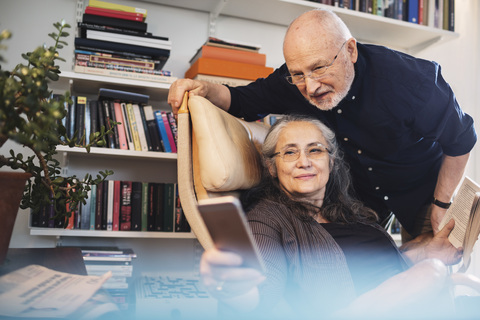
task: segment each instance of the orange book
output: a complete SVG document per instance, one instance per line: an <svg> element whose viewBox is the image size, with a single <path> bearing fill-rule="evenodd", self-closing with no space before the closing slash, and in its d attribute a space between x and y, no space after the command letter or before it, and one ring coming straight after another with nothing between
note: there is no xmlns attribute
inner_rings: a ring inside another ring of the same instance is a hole
<svg viewBox="0 0 480 320"><path fill-rule="evenodd" d="M269 67L237 62L224 60L205 58L201 57L185 72L185 78L193 79L198 74L202 74L211 75L244 79L255 80L258 78L266 77L273 72L273 68Z"/></svg>
<svg viewBox="0 0 480 320"><path fill-rule="evenodd" d="M190 60L190 64L194 63L199 57L232 61L257 65L262 66L266 66L266 55L261 53L249 51L233 49L219 47L215 46L203 45L197 52L194 57Z"/></svg>

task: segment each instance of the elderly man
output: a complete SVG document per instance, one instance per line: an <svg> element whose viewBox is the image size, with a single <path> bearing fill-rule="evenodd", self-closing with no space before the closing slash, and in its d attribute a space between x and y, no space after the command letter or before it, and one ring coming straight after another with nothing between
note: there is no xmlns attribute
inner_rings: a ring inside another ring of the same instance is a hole
<svg viewBox="0 0 480 320"><path fill-rule="evenodd" d="M377 212L381 220L386 221L393 212L408 233L407 240L427 232L438 232L438 226L448 207L453 193L463 174L471 150L477 140L471 117L462 111L451 88L441 75L441 68L437 63L416 58L384 47L357 43L344 23L333 12L326 10L313 10L303 14L292 22L285 35L283 50L286 63L264 79L260 79L244 87L231 87L186 79L177 80L170 89L168 101L174 111L178 109L185 91L205 97L219 107L238 117L253 121L271 113L280 114L303 114L315 116L334 130L350 167L355 189L360 199Z"/></svg>

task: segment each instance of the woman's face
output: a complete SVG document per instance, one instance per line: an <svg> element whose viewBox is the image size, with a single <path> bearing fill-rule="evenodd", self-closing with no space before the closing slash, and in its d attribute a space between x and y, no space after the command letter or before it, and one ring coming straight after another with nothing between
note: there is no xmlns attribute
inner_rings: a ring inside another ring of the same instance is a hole
<svg viewBox="0 0 480 320"><path fill-rule="evenodd" d="M275 161L277 169L276 175L282 188L294 199L302 200L306 200L320 206L322 204L325 192L325 187L328 181L330 172L329 163L329 155L327 151L321 152L317 159L312 159L307 156L306 150L310 148L311 153L320 151L315 149L318 143L327 146L326 141L321 132L316 126L308 122L299 121L289 123L281 132L276 147L275 152L280 152L280 155L275 157ZM285 161L281 156L285 153L295 149L300 151L298 159L290 162ZM274 170L269 171L274 175Z"/></svg>

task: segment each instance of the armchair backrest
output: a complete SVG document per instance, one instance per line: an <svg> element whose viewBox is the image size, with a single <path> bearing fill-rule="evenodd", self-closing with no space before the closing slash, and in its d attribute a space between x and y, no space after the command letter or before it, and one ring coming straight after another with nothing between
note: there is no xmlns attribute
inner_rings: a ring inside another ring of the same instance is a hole
<svg viewBox="0 0 480 320"><path fill-rule="evenodd" d="M268 130L267 126L257 122L246 122L231 115L214 105L203 97L193 96L188 99L188 108L183 105L178 114L178 144L177 148L178 162L178 185L180 200L183 210L192 230L201 244L206 249L212 247L213 243L197 209L197 200L207 198L228 195L238 195L239 190L246 189L258 184L261 178L261 163L260 148Z"/></svg>

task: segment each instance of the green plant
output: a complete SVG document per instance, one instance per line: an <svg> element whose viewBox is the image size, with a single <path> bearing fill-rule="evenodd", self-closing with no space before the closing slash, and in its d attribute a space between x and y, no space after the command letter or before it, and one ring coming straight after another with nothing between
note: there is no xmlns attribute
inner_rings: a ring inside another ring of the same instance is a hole
<svg viewBox="0 0 480 320"><path fill-rule="evenodd" d="M67 44L63 39L69 35L65 30L71 26L62 21L53 24L57 31L49 34L54 41L53 45L49 47L45 45L38 47L33 51L22 55L28 64L19 63L12 71L2 70L0 65L0 150L7 140L11 140L31 150L34 154L29 156L10 150L8 155L0 155L0 168L4 166L14 169L19 169L31 174L32 178L27 183L20 206L22 209L29 208L36 214L44 205L54 204L56 218L69 217L78 207L79 203L84 203L91 186L98 184L114 172L108 170L102 171L94 177L90 174L86 174L84 178L80 179L75 176L62 177L58 161L54 157L58 145L67 145L71 147L84 147L89 152L92 145L101 146L105 144L105 135L109 133L103 126L101 132L91 133L89 144L85 145L81 143L85 137L78 139L68 137L62 121L67 115L64 103L72 103L69 91L52 99L52 93L48 87L49 81L58 81L60 72L59 67L55 64L57 60L66 61L58 55L58 50ZM11 37L10 31L3 31L0 35L0 49L6 49L2 41ZM0 62L4 61L0 55Z"/></svg>

